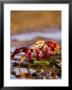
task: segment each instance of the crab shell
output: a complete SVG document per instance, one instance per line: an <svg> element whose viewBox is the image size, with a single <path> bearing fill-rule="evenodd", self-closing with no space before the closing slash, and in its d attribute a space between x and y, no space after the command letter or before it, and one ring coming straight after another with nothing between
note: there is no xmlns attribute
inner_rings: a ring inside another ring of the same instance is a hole
<svg viewBox="0 0 72 90"><path fill-rule="evenodd" d="M51 45L52 45L54 50L53 52L52 50L53 54L57 54L55 53L60 49L60 45L55 41L54 40L50 40L47 42L44 41L46 40L36 40L38 41L34 41L36 42L28 47L33 50L33 54L37 54L35 52L35 50L39 48L39 50L40 48L43 52L47 46L49 49L52 49ZM50 42L50 46L49 44ZM54 45L55 45L55 46L54 47Z"/></svg>
<svg viewBox="0 0 72 90"><path fill-rule="evenodd" d="M46 42L43 40L37 40L33 43L35 44L30 45L29 48L32 49L39 48L39 49L43 47L45 48L46 47L50 47L48 44L48 43L55 44L55 48L54 46L55 50L59 50L60 49L60 45L55 41L54 40L50 40L47 42Z"/></svg>
<svg viewBox="0 0 72 90"><path fill-rule="evenodd" d="M44 40L39 40L35 41L35 43L33 45L29 46L29 48L35 50L37 48L42 48L44 46L45 42Z"/></svg>

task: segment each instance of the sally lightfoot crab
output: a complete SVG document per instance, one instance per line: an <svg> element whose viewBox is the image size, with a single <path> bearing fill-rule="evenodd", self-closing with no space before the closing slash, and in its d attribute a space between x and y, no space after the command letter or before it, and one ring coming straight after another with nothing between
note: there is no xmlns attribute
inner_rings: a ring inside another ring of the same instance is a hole
<svg viewBox="0 0 72 90"><path fill-rule="evenodd" d="M26 62L28 62L35 56L39 62L40 61L43 59L47 59L48 61L48 59L51 55L55 55L56 53L60 48L60 46L56 41L52 40L45 41L43 40L37 40L35 43L27 47L22 47L15 50L11 56L11 58L14 58L16 54L21 53L19 52L24 52L24 55L20 58L19 62L19 66L25 59L25 57L26 59ZM28 57L27 59L26 56L27 57Z"/></svg>

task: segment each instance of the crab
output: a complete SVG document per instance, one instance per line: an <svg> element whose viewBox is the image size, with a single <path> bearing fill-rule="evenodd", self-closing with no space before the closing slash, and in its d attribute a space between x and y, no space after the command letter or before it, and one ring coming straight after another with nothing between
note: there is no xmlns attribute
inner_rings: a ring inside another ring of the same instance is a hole
<svg viewBox="0 0 72 90"><path fill-rule="evenodd" d="M21 64L25 59L28 55L27 62L28 62L35 56L37 59L39 61L45 58L45 59L49 60L48 59L51 55L55 55L56 53L60 48L60 46L56 41L52 40L45 41L43 40L38 40L36 41L35 42L35 43L27 47L22 47L17 49L12 53L11 58L14 58L15 56L16 55L20 53L20 52L24 52L24 54L20 59L18 63L20 66Z"/></svg>

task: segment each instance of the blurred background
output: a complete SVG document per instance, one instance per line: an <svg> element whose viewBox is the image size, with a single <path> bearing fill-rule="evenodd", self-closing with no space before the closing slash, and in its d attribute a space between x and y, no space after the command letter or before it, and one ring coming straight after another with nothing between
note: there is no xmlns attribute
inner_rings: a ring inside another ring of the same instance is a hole
<svg viewBox="0 0 72 90"><path fill-rule="evenodd" d="M34 31L35 29L36 31L40 28L46 28L47 26L47 28L51 27L55 27L59 29L61 29L61 12L59 11L12 11L11 14L11 34L23 33L24 31L29 30L29 31L32 30Z"/></svg>
<svg viewBox="0 0 72 90"><path fill-rule="evenodd" d="M18 48L24 46L26 46L30 44L34 41L38 39L43 39L45 40L52 39L56 40L60 42L61 40L61 11L11 11L11 46L12 50L14 48Z"/></svg>

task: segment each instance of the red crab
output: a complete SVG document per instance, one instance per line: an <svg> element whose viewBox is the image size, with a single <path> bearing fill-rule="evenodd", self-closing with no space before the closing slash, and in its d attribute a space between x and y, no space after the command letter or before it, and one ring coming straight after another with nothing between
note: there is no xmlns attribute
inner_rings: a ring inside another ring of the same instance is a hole
<svg viewBox="0 0 72 90"><path fill-rule="evenodd" d="M35 57L36 55L37 60L42 60L43 58L47 59L50 57L48 56L55 55L55 53L59 50L60 46L59 45L56 41L52 40L50 40L46 42L43 40L37 40L34 44L29 46L28 48L24 47L16 49L11 56L11 58L14 58L16 54L21 53L19 52L24 52L25 53L21 58L19 62L19 65L22 63L27 56L29 57L27 61L30 61L34 55Z"/></svg>

